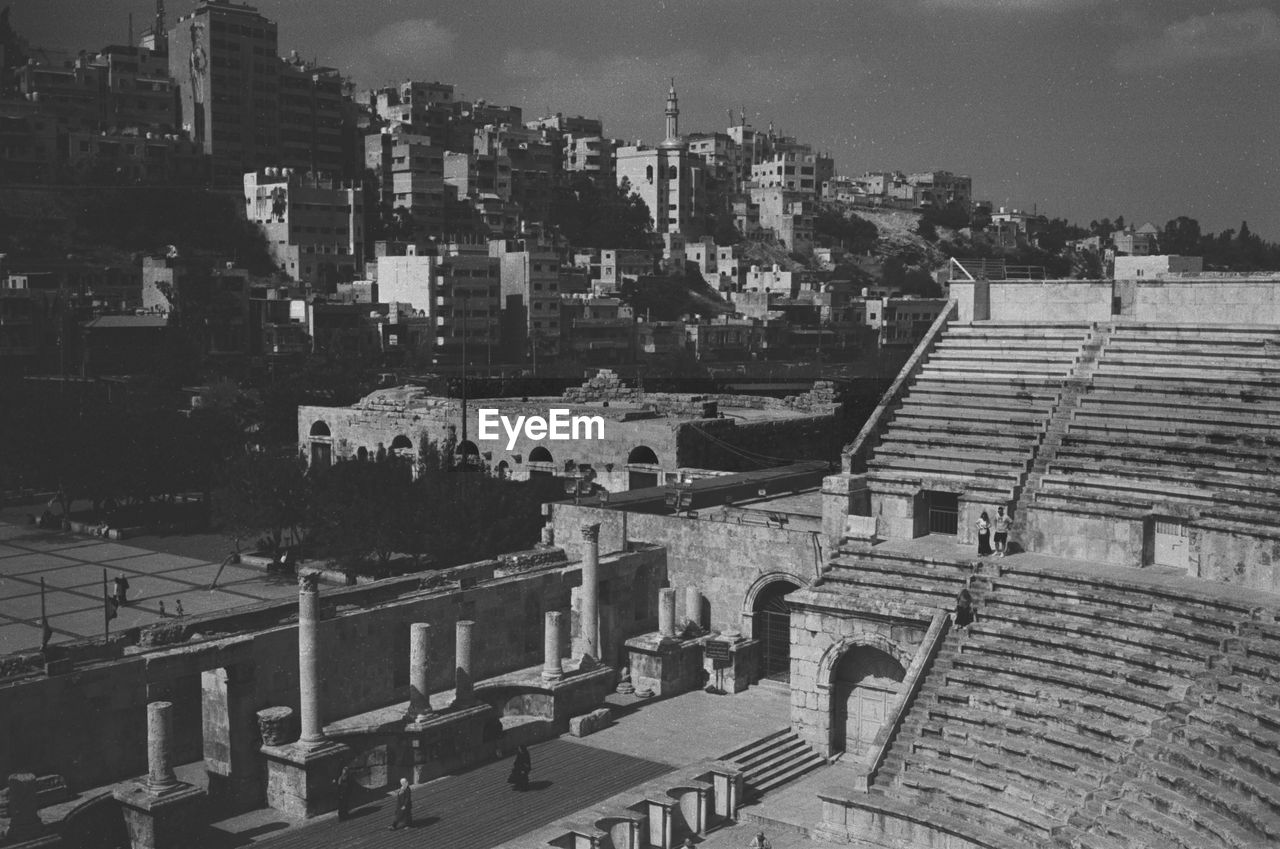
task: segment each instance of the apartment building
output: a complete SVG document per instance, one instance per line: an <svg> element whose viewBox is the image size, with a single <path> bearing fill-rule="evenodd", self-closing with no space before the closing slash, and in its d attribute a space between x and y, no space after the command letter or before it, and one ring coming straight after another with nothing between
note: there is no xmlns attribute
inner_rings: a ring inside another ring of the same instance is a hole
<svg viewBox="0 0 1280 849"><path fill-rule="evenodd" d="M169 31L169 75L178 87L182 127L212 158L213 182L222 185L236 185L246 172L277 165L280 150L279 91L281 62L278 55L278 33L276 23L261 15L255 7L233 3L228 0L200 0L191 13L181 17Z"/></svg>
<svg viewBox="0 0 1280 849"><path fill-rule="evenodd" d="M338 282L351 280L363 273L364 233L363 189L357 183L280 168L271 167L243 175L246 217L263 232L269 252L280 270L317 292L334 293Z"/></svg>

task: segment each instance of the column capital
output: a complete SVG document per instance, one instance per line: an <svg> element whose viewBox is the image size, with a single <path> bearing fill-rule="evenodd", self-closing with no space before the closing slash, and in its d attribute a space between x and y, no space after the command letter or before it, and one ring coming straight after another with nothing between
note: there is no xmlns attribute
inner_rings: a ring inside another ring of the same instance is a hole
<svg viewBox="0 0 1280 849"><path fill-rule="evenodd" d="M580 529L583 540L592 543L598 543L599 539L600 523L583 523Z"/></svg>

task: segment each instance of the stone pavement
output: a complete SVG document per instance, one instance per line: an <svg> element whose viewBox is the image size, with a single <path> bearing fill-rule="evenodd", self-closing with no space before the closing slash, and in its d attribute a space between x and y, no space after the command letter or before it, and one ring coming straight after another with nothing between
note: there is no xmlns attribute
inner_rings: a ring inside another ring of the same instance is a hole
<svg viewBox="0 0 1280 849"><path fill-rule="evenodd" d="M284 822L273 812L258 812L216 825L208 849L228 849L265 839L268 849L347 849L351 847L447 847L451 849L488 849L671 770L669 765L640 759L560 738L530 747L533 768L529 790L517 793L506 781L512 763L510 758L413 788L414 827L390 832L393 804L389 794L354 804L351 819L340 823L332 813L303 825Z"/></svg>
<svg viewBox="0 0 1280 849"><path fill-rule="evenodd" d="M735 695L715 696L700 690L656 702L640 702L627 713L615 712L615 724L578 741L585 745L679 766L719 757L789 725L790 697L787 691L757 686Z"/></svg>
<svg viewBox="0 0 1280 849"><path fill-rule="evenodd" d="M163 601L169 615L174 615L180 599L187 614L207 613L272 600L296 597L297 587L293 578L268 577L263 571L246 567L227 565L214 591L208 590L220 563L158 550L155 537L124 543L37 529L31 526L0 522L0 654L39 648L41 641L40 578L46 580L46 605L54 643L104 634L104 605L102 595L102 574L105 567L109 580L122 573L128 578L130 603L109 625L113 632L162 620L158 607Z"/></svg>
<svg viewBox="0 0 1280 849"><path fill-rule="evenodd" d="M564 737L531 747L534 789L518 794L505 784L510 758L414 788L415 813L424 820L416 829L397 834L386 831L390 816L390 798L381 796L354 807L355 818L339 824L333 814L305 823L290 820L273 811L263 809L215 824L212 849L226 849L264 841L267 849L420 845L487 849L567 817L674 769L725 754L786 725L789 706L787 693L778 689L757 686L735 696L714 696L699 690L666 700L639 702L617 716L615 725L582 739ZM758 826L750 823L716 831L701 844L710 847L745 847ZM777 833L766 827L775 849L812 846L795 833ZM198 777L179 768L182 778L199 782Z"/></svg>

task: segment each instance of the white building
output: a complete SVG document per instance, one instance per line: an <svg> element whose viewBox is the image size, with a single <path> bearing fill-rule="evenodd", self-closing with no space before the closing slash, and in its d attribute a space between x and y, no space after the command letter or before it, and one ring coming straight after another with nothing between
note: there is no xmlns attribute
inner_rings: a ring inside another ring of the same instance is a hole
<svg viewBox="0 0 1280 849"><path fill-rule="evenodd" d="M626 182L632 191L640 196L648 207L655 232L659 234L688 232L700 225L704 202L704 173L701 161L690 156L685 141L679 134L678 119L678 101L673 81L669 91L666 109L666 139L655 148L639 144L616 148L616 176L619 186Z"/></svg>
<svg viewBox="0 0 1280 849"><path fill-rule="evenodd" d="M257 225L264 235L268 250L278 268L293 278L320 291L334 292L338 281L350 281L363 273L364 233L363 190L358 184L294 171L287 168L267 168L244 174L244 193L247 220Z"/></svg>

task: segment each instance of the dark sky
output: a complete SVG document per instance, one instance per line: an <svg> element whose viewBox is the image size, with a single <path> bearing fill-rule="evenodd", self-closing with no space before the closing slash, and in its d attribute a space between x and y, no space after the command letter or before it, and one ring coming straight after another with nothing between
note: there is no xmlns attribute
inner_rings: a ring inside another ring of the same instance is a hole
<svg viewBox="0 0 1280 849"><path fill-rule="evenodd" d="M629 0L259 0L258 9L279 22L280 46L340 67L364 86L410 78L454 82L465 97L522 105L530 118L549 110L603 117L607 133L626 139L661 140L667 76L677 77L683 131L719 129L745 105L749 122L793 135L835 155L838 173L856 175L868 170L949 170L973 176L975 197L1061 216L1083 224L1103 216L1160 224L1182 213L1197 218L1207 231L1238 227L1242 219L1269 240L1280 241L1280 0ZM155 8L149 0L11 0L13 26L35 44L91 50L123 39L131 11L140 30ZM171 19L193 8L192 0L167 0Z"/></svg>

